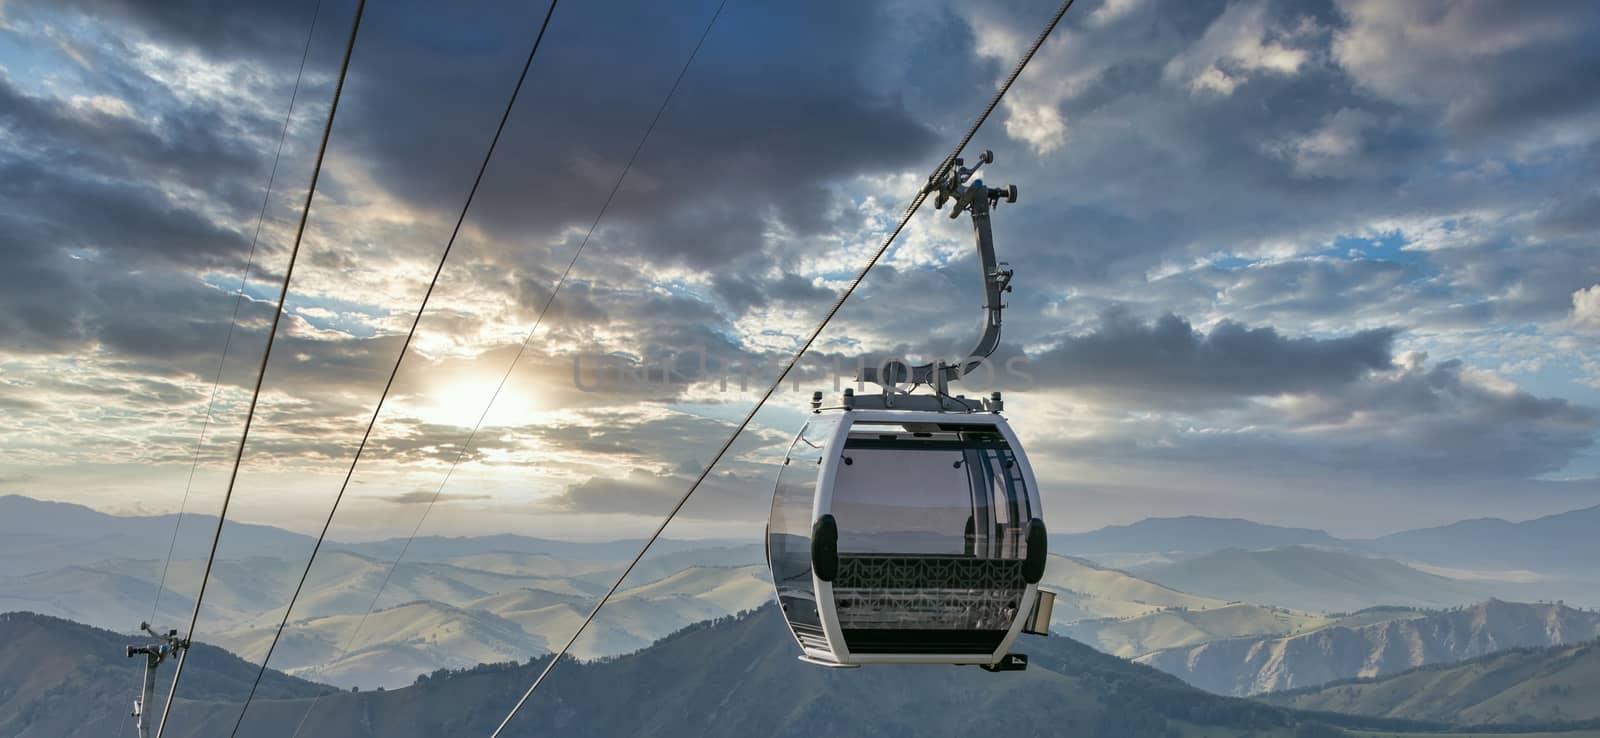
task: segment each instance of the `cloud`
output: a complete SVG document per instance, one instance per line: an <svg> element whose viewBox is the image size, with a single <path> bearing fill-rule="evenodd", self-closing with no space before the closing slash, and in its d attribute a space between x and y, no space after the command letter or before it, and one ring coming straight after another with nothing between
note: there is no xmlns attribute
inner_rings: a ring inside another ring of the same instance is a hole
<svg viewBox="0 0 1600 738"><path fill-rule="evenodd" d="M1291 45L1296 36L1309 32L1304 29L1282 29L1270 24L1267 4L1260 2L1236 2L1229 5L1198 41L1166 64L1162 74L1168 82L1186 87L1194 94L1214 94L1226 97L1257 73L1284 76L1296 74L1308 62L1308 52Z"/></svg>
<svg viewBox="0 0 1600 738"><path fill-rule="evenodd" d="M1270 327L1252 328L1230 321L1222 321L1205 334L1193 328L1187 320L1170 313L1147 325L1119 310L1102 315L1099 327L1090 333L1058 337L1053 347L1032 357L1029 368L1043 387L1070 388L1076 396L1090 396L1121 405L1181 408L1233 402L1245 398L1326 392L1358 381L1369 373L1390 368L1395 330L1376 329L1341 338L1286 338Z"/></svg>
<svg viewBox="0 0 1600 738"><path fill-rule="evenodd" d="M1600 283L1586 288L1572 292L1572 318L1576 323L1592 326L1600 326Z"/></svg>
<svg viewBox="0 0 1600 738"><path fill-rule="evenodd" d="M1495 3L1449 2L1445 0L1393 3L1377 0L1343 0L1337 4L1347 23L1335 33L1331 56L1362 88L1400 105L1441 109L1445 123L1469 133L1486 133L1551 122L1593 111L1594 97L1579 91L1600 67L1600 58L1591 35L1600 27L1600 13L1592 6L1559 2Z"/></svg>
<svg viewBox="0 0 1600 738"><path fill-rule="evenodd" d="M548 504L553 508L564 512L612 515L664 515L690 486L696 477L677 473L658 474L635 469L620 477L596 476L570 487L561 495ZM742 474L724 471L707 478L686 508L683 517L706 520L763 520L771 504L772 475Z"/></svg>
<svg viewBox="0 0 1600 738"><path fill-rule="evenodd" d="M1182 469L1149 489L1188 490L1186 478L1227 481L1271 469L1307 488L1358 479L1374 493L1451 502L1465 469L1520 491L1528 475L1585 474L1594 432L1583 385L1598 360L1583 340L1597 284L1594 96L1572 91L1594 74L1594 14L1536 2L1498 6L1275 1L1160 4L1116 0L1073 10L975 142L1000 158L984 175L1021 185L1022 201L995 214L1001 257L1017 268L1002 359L1026 350L1041 386L1013 415L1040 426L1040 464ZM519 364L452 490L555 497L548 511L611 516L630 499L668 505L750 396L716 391L718 364L761 367L749 381L764 385L883 234L906 196L1037 31L1038 9L950 3L905 16L898 5L729 6ZM12 463L180 464L194 447L311 5L11 1L5 35L25 56L0 85L0 234L1 402L20 422L2 437ZM315 206L250 453L257 474L348 463L543 9L504 1L449 8L405 1L368 18ZM389 400L368 457L390 490L431 490L541 309L713 7L562 7ZM924 212L821 339L803 378L825 388L833 359L850 375L858 354L952 358L970 346L981 303L969 225ZM290 241L350 7L325 5L223 386L214 438L236 432ZM743 440L719 504L759 520L765 463L788 429ZM623 377L592 393L574 385L575 362L595 381L603 359ZM670 381L642 385L628 378L677 354ZM1295 495L1264 495L1250 509L1295 509ZM1440 357L1430 364L1404 359L1410 349Z"/></svg>
<svg viewBox="0 0 1600 738"><path fill-rule="evenodd" d="M1365 373L1359 379L1303 393L1263 399L1213 412L1172 412L1103 418L1089 430L1039 444L1080 463L1186 475L1284 496L1295 483L1363 488L1363 494L1450 496L1452 485L1470 484L1473 488L1531 478L1559 470L1593 445L1600 412L1559 398L1537 397L1489 373L1470 369L1454 359L1429 366L1422 355L1404 356L1392 369Z"/></svg>
<svg viewBox="0 0 1600 738"><path fill-rule="evenodd" d="M435 502L449 503L454 502L477 501L493 499L492 495L478 494L440 494L435 490L416 490L407 492L380 498L386 502L405 505L416 504L431 504Z"/></svg>
<svg viewBox="0 0 1600 738"><path fill-rule="evenodd" d="M1294 136L1268 149L1289 161L1295 173L1302 176L1333 176L1349 171L1353 163L1362 161L1365 153L1367 132L1379 124L1374 114L1358 109L1344 108L1331 115L1323 125L1314 132L1301 136Z"/></svg>
<svg viewBox="0 0 1600 738"><path fill-rule="evenodd" d="M1144 6L1147 0L1107 0L1090 12L1087 23L1091 26L1105 26L1127 17L1134 11Z"/></svg>

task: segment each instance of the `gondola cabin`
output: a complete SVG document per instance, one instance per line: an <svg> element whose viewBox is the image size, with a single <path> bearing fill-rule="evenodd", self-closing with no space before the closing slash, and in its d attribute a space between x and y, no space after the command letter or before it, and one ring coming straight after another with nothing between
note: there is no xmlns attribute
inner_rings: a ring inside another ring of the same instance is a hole
<svg viewBox="0 0 1600 738"><path fill-rule="evenodd" d="M1046 555L1045 531L1034 475L1010 426L997 412L935 412L886 409L817 411L795 438L779 473L768 528L768 554L780 607L807 661L830 666L888 663L1001 664L1035 606Z"/></svg>

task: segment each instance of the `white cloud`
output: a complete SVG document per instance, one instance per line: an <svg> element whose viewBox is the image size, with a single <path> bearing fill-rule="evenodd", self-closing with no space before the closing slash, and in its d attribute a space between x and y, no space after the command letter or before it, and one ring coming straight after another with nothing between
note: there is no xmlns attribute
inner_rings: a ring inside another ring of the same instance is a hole
<svg viewBox="0 0 1600 738"><path fill-rule="evenodd" d="M123 99L108 95L93 95L91 96L75 96L69 99L69 104L73 109L81 114L91 115L99 115L132 119L137 118L133 108Z"/></svg>
<svg viewBox="0 0 1600 738"><path fill-rule="evenodd" d="M1057 149L1065 143L1066 131L1066 123L1057 107L1043 102L1026 106L1016 105L1009 106L1009 114L1005 126L1006 132L1014 138L1027 142L1039 153L1047 153Z"/></svg>
<svg viewBox="0 0 1600 738"><path fill-rule="evenodd" d="M1294 137L1267 145L1269 152L1287 161L1296 175L1307 177L1338 176L1351 173L1361 164L1365 150L1364 134L1378 124L1376 116L1364 110L1343 108L1327 118L1319 128L1304 135Z"/></svg>
<svg viewBox="0 0 1600 738"><path fill-rule="evenodd" d="M1585 25L1568 11L1577 7L1564 4L1449 2L1445 0L1410 0L1401 3L1384 0L1342 0L1338 7L1349 23L1332 37L1331 57L1361 88L1402 106L1440 106L1450 121L1466 123L1495 116L1508 99L1547 85L1538 76L1547 70L1502 62L1511 53L1546 46L1575 36Z"/></svg>
<svg viewBox="0 0 1600 738"><path fill-rule="evenodd" d="M1106 0L1088 16L1088 25L1095 27L1102 27L1108 25L1128 16L1135 10L1146 4L1146 0Z"/></svg>
<svg viewBox="0 0 1600 738"><path fill-rule="evenodd" d="M1600 283L1590 287L1575 291L1572 295L1572 318L1577 323L1600 328Z"/></svg>
<svg viewBox="0 0 1600 738"><path fill-rule="evenodd" d="M1098 52L1096 41L1091 35L1074 33L1066 28L1059 28L1040 50L1026 71L1001 102L1006 115L1005 130L1012 138L1029 144L1037 154L1049 154L1061 148L1068 133L1068 124L1060 108L1089 88L1117 58ZM1009 68L1024 50L1028 38L1020 31L996 19L990 14L973 12L968 18L979 56L999 62Z"/></svg>
<svg viewBox="0 0 1600 738"><path fill-rule="evenodd" d="M1186 87L1193 93L1229 96L1255 72L1284 76L1296 74L1309 61L1309 52L1287 44L1296 38L1314 32L1316 27L1303 23L1300 29L1286 31L1269 26L1264 3L1241 3L1231 4L1208 28L1201 39L1167 63L1162 75L1168 82Z"/></svg>

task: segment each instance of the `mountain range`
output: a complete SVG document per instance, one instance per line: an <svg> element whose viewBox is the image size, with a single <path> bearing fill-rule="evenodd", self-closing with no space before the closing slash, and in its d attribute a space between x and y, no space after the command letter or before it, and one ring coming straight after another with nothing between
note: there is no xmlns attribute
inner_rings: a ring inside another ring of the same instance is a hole
<svg viewBox="0 0 1600 738"><path fill-rule="evenodd" d="M1362 637L1339 636L1339 647L1311 648L1305 644L1369 627L1401 628L1400 621L1433 617L1436 610L1522 594L1516 582L1451 578L1355 550L1319 531L1204 518L1173 518L1055 538L1052 545L1147 549L1145 564L1120 570L1079 556L1051 555L1044 584L1058 592L1052 627L1112 654L1145 660L1208 689L1229 694L1247 694L1475 655L1472 639L1445 639L1424 658L1355 656L1372 647ZM426 671L537 657L566 638L638 544L628 541L585 543L502 535L476 538L419 537L390 576L387 568L404 541L329 544L320 556L272 661L275 669L343 687L400 687ZM113 517L83 507L14 497L0 499L0 573L0 610L34 610L120 631L148 616L174 518ZM633 652L686 625L758 607L771 599L761 545L731 541L668 541L644 560L572 653L588 660ZM248 658L261 658L304 562L295 555L311 539L267 526L240 526L238 551L226 540L210 584L198 636ZM203 560L179 558L173 562L157 623L186 622ZM119 542L152 537L163 543L147 558L108 556ZM388 575L384 598L363 624L363 615ZM1508 645L1554 643L1561 639L1500 640ZM1225 540L1269 548L1211 547ZM1193 551L1166 549L1161 540L1179 541Z"/></svg>
<svg viewBox="0 0 1600 738"><path fill-rule="evenodd" d="M693 626L635 654L596 662L562 664L508 726L505 735L747 736L892 735L944 736L1061 734L1131 738L1195 738L1246 733L1263 738L1345 734L1324 722L1385 729L1442 727L1429 724L1315 714L1204 693L1160 672L1101 653L1066 638L1024 637L1018 648L1033 658L1025 672L992 674L970 667L913 666L831 670L804 664L776 609L769 605L749 614ZM331 693L275 673L268 680L274 687L252 703L239 733L244 738L289 735L305 716L303 735L382 738L489 734L543 667L542 660L433 673L402 689ZM25 738L96 738L117 732L129 697L137 687L137 671L115 662L124 636L44 616L14 614L0 618L0 665L18 665L44 651L58 656L56 669L0 669L0 732ZM182 738L228 734L239 711L245 684L223 679L202 687L203 677L236 672L250 665L217 652L224 660L186 675L166 735Z"/></svg>
<svg viewBox="0 0 1600 738"><path fill-rule="evenodd" d="M1233 548L1248 550L1302 546L1393 558L1409 563L1480 574L1482 578L1515 581L1530 573L1553 577L1570 577L1593 584L1593 562L1600 561L1600 539L1591 534L1600 527L1600 505L1518 522L1490 518L1467 520L1441 526L1404 531L1369 539L1335 537L1321 530L1268 525L1240 519L1226 519L1195 516L1147 519L1127 525L1112 526L1089 532L1051 536L1051 548L1053 552L1089 557L1099 562L1124 568L1166 563Z"/></svg>
<svg viewBox="0 0 1600 738"><path fill-rule="evenodd" d="M1475 602L1500 591L1485 582L1462 581L1420 571L1396 561L1304 546L1264 550L1223 549L1178 562L1132 569L1141 577L1180 590L1206 593L1220 598L1320 612L1350 612L1382 605L1445 607Z"/></svg>
<svg viewBox="0 0 1600 738"><path fill-rule="evenodd" d="M519 661L547 653L563 643L588 614L596 597L525 588L493 594L456 606L423 599L373 612L365 621L353 613L296 620L273 655L273 667L298 676L335 685L391 688L411 683L417 675L439 668L462 668L490 662ZM772 589L763 566L688 568L659 580L618 591L571 653L578 658L591 659L636 651L685 626L756 608L772 600ZM245 659L260 661L275 628L271 626L220 633L213 640Z"/></svg>
<svg viewBox="0 0 1600 738"><path fill-rule="evenodd" d="M1345 543L1321 530L1275 526L1234 518L1215 518L1196 516L1149 518L1132 524L1110 526L1084 533L1053 535L1050 540L1052 550L1091 557L1097 554L1138 553L1206 553L1224 548L1260 549L1295 545L1340 546Z"/></svg>

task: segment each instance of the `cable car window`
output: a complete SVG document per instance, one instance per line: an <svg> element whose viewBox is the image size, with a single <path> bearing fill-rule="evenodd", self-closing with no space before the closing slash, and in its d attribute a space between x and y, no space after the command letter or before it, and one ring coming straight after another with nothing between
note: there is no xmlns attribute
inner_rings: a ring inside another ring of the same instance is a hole
<svg viewBox="0 0 1600 738"><path fill-rule="evenodd" d="M1025 530L1035 506L1013 452L992 427L980 426L959 432L931 432L894 425L856 425L847 439L834 487L831 511L840 525L839 552L846 553L921 555L963 555L984 558L1021 558L1025 553Z"/></svg>
<svg viewBox="0 0 1600 738"><path fill-rule="evenodd" d="M942 450L915 450L907 448L870 448L847 440L844 465L839 468L831 510L840 526L839 551L855 553L964 554L965 528L971 509L968 472L963 468L963 453L958 446Z"/></svg>
<svg viewBox="0 0 1600 738"><path fill-rule="evenodd" d="M769 526L769 556L780 604L792 626L820 628L812 581L810 541L813 518L813 504L820 460L823 450L839 421L838 417L820 416L812 419L795 441L779 475Z"/></svg>
<svg viewBox="0 0 1600 738"><path fill-rule="evenodd" d="M992 649L1017 614L1025 584L1022 573L1027 525L1036 506L1015 453L993 426L904 427L878 424L852 427L842 452L830 510L838 524L841 573L834 585L840 621L852 650L880 652L904 646L892 633L912 631L949 633L944 648Z"/></svg>

